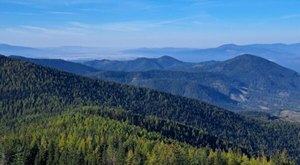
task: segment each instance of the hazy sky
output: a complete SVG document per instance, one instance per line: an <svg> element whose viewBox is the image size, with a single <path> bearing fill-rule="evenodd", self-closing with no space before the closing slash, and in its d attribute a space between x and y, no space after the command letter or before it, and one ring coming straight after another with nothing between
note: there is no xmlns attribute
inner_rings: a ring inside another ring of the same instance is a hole
<svg viewBox="0 0 300 165"><path fill-rule="evenodd" d="M300 42L300 0L0 0L0 43L4 43L29 46L52 46L73 45L107 47L164 47L168 46L173 47L207 47L216 46L227 43L245 44L256 43L279 43L277 42L289 43Z"/></svg>

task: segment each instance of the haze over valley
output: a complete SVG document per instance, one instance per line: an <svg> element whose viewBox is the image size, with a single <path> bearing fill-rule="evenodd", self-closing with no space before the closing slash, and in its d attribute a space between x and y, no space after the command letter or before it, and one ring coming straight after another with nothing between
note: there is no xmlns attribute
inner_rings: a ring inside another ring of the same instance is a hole
<svg viewBox="0 0 300 165"><path fill-rule="evenodd" d="M0 165L24 164L29 165L102 165L200 165L300 165L300 30L299 13L300 1L294 0L285 1L233 0L172 0L168 1L132 0L128 1L86 0L54 0L50 1L30 0L0 0Z"/></svg>

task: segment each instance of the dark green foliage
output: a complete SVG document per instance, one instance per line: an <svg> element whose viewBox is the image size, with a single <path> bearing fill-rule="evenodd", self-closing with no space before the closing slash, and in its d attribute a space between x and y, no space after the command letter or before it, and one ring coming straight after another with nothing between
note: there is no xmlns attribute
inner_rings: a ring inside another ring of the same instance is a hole
<svg viewBox="0 0 300 165"><path fill-rule="evenodd" d="M165 70L181 68L187 67L191 67L192 64L186 63L173 58L169 56L163 56L159 58L138 58L134 60L124 61L104 60L96 60L83 62L83 65L84 64L90 67L95 68L99 70L114 71L138 71L159 70Z"/></svg>
<svg viewBox="0 0 300 165"><path fill-rule="evenodd" d="M134 85L140 87L144 87L166 92L181 96L192 98L211 103L211 104L220 106L225 107L231 110L239 110L238 106L237 101L231 99L229 95L230 89L234 89L237 85L238 86L244 85L238 82L233 81L226 77L219 74L201 72L201 73L190 72L170 71L154 70L156 71L134 72L108 71L103 71L87 74L88 78L89 77L118 82L120 83ZM218 90L213 85L215 81L217 81L222 84L222 89Z"/></svg>
<svg viewBox="0 0 300 165"><path fill-rule="evenodd" d="M280 120L280 117L277 116L277 114L272 114L267 112L253 111L242 111L244 112L239 112L239 114L244 116L250 118L261 120Z"/></svg>
<svg viewBox="0 0 300 165"><path fill-rule="evenodd" d="M50 117L44 117L40 116L39 120L28 125L21 126L16 132L0 137L0 141L4 146L4 160L5 164L71 164L75 165L78 164L168 164L172 165L177 164L205 164L210 161L210 164L232 164L232 160L239 164L245 163L260 164L275 164L274 159L278 162L285 162L288 164L293 164L282 154L274 157L268 161L265 156L259 159L249 158L246 155L235 153L230 150L227 153L220 150L213 150L206 148L197 148L169 139L163 137L157 133L147 131L139 127L123 122L104 118L94 114L89 114L96 109L86 111L85 107L83 111L66 113L59 116ZM103 111L100 107L98 110Z"/></svg>
<svg viewBox="0 0 300 165"><path fill-rule="evenodd" d="M202 130L187 126L173 121L167 120L163 120L159 118L151 116L144 116L133 113L129 111L125 111L121 109L116 108L100 107L91 107L82 107L82 112L86 114L96 114L107 118L126 122L130 124L138 126L144 128L148 131L154 132L158 132L162 135L166 137L190 144L194 146L201 147L208 147L214 149L220 149L228 151L230 149L234 149L249 155L248 151L245 149L227 142L225 142L216 137L210 135Z"/></svg>
<svg viewBox="0 0 300 165"><path fill-rule="evenodd" d="M239 111L244 110L250 110L254 111L263 110L268 110L272 112L284 109L296 111L300 109L299 103L300 95L300 77L298 73L289 69L283 67L275 63L257 56L249 55L243 55L221 62L211 62L196 64L191 64L185 63L187 68L177 68L161 69L153 71L144 71L132 70L135 72L120 72L118 65L109 69L111 71L104 72L92 73L88 75L97 78L119 82L132 85L154 89L182 96L198 99L231 110ZM129 62L125 60L123 63ZM121 71L129 71L124 69Z"/></svg>
<svg viewBox="0 0 300 165"><path fill-rule="evenodd" d="M121 85L116 83L90 79L74 75L16 60L4 57L0 57L0 77L1 81L0 88L0 112L2 132L8 132L14 129L11 123L17 118L30 118L31 121L40 120L34 116L41 114L53 115L60 113L69 108L80 107L86 105L103 105L111 107L119 107L132 114L144 116L150 116L162 119L162 121L171 121L180 124L178 128L192 128L203 131L226 145L239 146L248 150L254 155L263 151L268 155L284 149L294 158L299 157L300 153L299 149L300 145L298 132L300 132L300 125L280 122L265 122L248 119L239 115L196 100L176 96L152 90L132 87L133 86ZM172 137L182 140L186 137L174 135ZM160 132L150 127L148 129ZM193 146L199 144L194 144L190 142ZM137 122L143 127L142 123ZM167 129L162 128L165 132Z"/></svg>

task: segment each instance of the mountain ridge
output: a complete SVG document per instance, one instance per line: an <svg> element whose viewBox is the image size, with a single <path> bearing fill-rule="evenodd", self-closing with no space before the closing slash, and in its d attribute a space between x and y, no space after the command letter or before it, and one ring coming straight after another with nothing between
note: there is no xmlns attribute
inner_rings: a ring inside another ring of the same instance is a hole
<svg viewBox="0 0 300 165"><path fill-rule="evenodd" d="M180 68L167 70L135 72L128 73L124 72L116 73L117 71L113 71L94 73L87 76L96 77L128 84L156 89L175 94L198 99L223 107L227 109L262 110L268 109L274 112L281 109L300 110L300 108L297 104L297 99L300 98L300 77L298 73L266 59L252 55L246 54L221 62L217 62L198 64L188 64L184 66L184 69ZM217 95L211 94L212 92L206 92L206 88L214 89L214 93L218 93L229 98L233 102L238 102L238 105L226 105L228 99L216 101ZM194 89L198 89L198 95L196 90L183 91L185 89L192 88L192 85ZM202 91L203 96L199 95Z"/></svg>
<svg viewBox="0 0 300 165"><path fill-rule="evenodd" d="M300 57L300 43L292 44L282 44L251 44L247 45L227 44L212 48L151 48L141 48L125 50L123 53L133 55L138 54L136 55L155 56L160 56L166 54L181 60L193 62L207 61L212 60L223 61L234 57L243 54L252 54L260 56L264 58L269 59L275 60L275 62L279 64L297 71L300 72L300 61L296 58Z"/></svg>
<svg viewBox="0 0 300 165"><path fill-rule="evenodd" d="M96 69L78 73L85 76L98 78L143 87L154 89L186 97L193 98L213 104L223 108L235 111L247 110L264 111L274 114L278 114L281 110L299 111L300 107L297 103L300 98L300 77L298 73L287 68L281 66L269 60L253 55L246 54L224 61L199 63L199 64L183 62L168 56L157 58L140 58L135 60L121 61L102 60L101 63L105 63L107 68L99 68L99 73ZM124 69L129 68L129 71L125 72L119 71ZM62 67L57 69L68 71ZM133 65L137 62L140 65ZM108 70L116 70L114 71L105 71Z"/></svg>
<svg viewBox="0 0 300 165"><path fill-rule="evenodd" d="M105 48L74 46L42 48L37 48L27 47L8 45L9 47L0 46L0 54L24 56L31 58L59 58L64 57L64 59L82 60L101 59L112 57L115 59L130 59L137 58L142 56L147 57L159 57L165 55L171 56L182 61L193 62L199 63L199 62L212 60L223 61L232 58L241 54L252 54L260 56L264 58L273 60L281 65L300 72L300 59L299 61L300 53L300 43L290 44L274 43L276 44L251 44L247 45L227 44L210 48L178 48L174 47L158 48L143 48L127 49L117 48L113 49ZM29 48L31 49L24 49Z"/></svg>
<svg viewBox="0 0 300 165"><path fill-rule="evenodd" d="M1 100L0 116L2 120L10 120L21 116L26 117L27 115L60 113L78 106L82 106L86 105L93 106L102 105L121 108L129 112L145 116L152 116L184 124L185 125L204 130L204 131L225 141L231 142L252 150L256 153L262 151L267 154L270 154L287 147L289 152L295 159L300 155L299 147L298 134L300 127L291 123L279 122L268 122L249 119L234 113L203 102L195 100L143 88L139 88L101 80L96 80L64 72L11 58L0 56L0 76L2 80L0 84Z"/></svg>
<svg viewBox="0 0 300 165"><path fill-rule="evenodd" d="M20 56L8 56L11 58L19 59L24 61L33 62L33 63L48 67L54 68L59 70L77 74L87 74L93 72L97 72L98 70L79 63L72 62L60 59L43 59L27 58Z"/></svg>
<svg viewBox="0 0 300 165"><path fill-rule="evenodd" d="M113 60L106 60L108 59L99 60L87 61L81 63L83 64L96 69L110 71L114 70L119 71L140 71L157 70L161 70L182 66L186 66L187 64L172 57L168 56L161 56L163 57L155 58L150 58L142 57L132 60L125 61Z"/></svg>

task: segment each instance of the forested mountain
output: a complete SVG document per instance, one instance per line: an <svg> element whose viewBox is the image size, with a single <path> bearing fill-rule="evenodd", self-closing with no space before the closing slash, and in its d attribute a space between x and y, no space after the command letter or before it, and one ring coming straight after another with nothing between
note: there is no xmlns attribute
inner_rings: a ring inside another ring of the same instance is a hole
<svg viewBox="0 0 300 165"><path fill-rule="evenodd" d="M38 116L52 116L58 114L62 114L67 110L71 111L75 108L86 106L104 106L121 108L126 112L141 116L143 120L151 116L163 121L171 121L183 126L175 126L175 128L184 128L185 131L177 131L173 136L172 133L163 135L173 139L185 142L184 137L185 134L197 131L204 133L205 137L214 137L218 140L214 143L209 142L210 145L215 144L225 144L225 147L230 146L247 149L245 152L253 156L263 152L267 155L273 154L277 152L286 149L292 158L298 158L300 154L300 143L298 133L300 130L300 126L296 124L277 121L273 122L269 122L250 119L245 118L237 114L224 110L212 105L195 100L169 94L148 89L138 88L100 80L95 80L63 72L22 61L1 56L0 59L0 77L1 81L0 88L1 95L0 102L1 132L6 135L10 135L22 144L29 142L21 140L26 136L20 126L40 121L45 121ZM141 124L132 122L131 124L137 125L145 129L163 134L163 128L168 128L171 126L150 128ZM76 128L76 122L71 122L75 125L63 125L62 130ZM12 144L13 150L21 154L26 148L20 148ZM42 131L41 133L52 135L50 132ZM39 146L39 140L31 146L32 148L35 144ZM190 142L191 145L198 146L202 144L194 144ZM28 135L33 136L42 137L41 135ZM52 138L54 139L61 136L57 135ZM0 141L6 140L11 138L5 138ZM41 130L45 130L44 129L42 123ZM192 134L191 137L199 137ZM28 126L29 129L35 126ZM9 150L5 150L7 155ZM64 153L61 150L59 154ZM12 145L8 145L7 149Z"/></svg>
<svg viewBox="0 0 300 165"><path fill-rule="evenodd" d="M226 108L232 110L240 110L238 104L239 102L232 99L228 95L228 94L220 90L215 89L212 85L217 82L222 83L224 90L228 90L233 89L237 86L243 85L240 83L232 80L225 76L218 74L211 73L205 72L197 73L191 72L169 71L163 71L158 70L154 71L134 72L107 71L92 73L87 76L91 77L95 77L100 79L104 79L127 84L154 89L170 93L177 95L193 98Z"/></svg>
<svg viewBox="0 0 300 165"><path fill-rule="evenodd" d="M223 61L242 54L252 54L257 55L266 59L270 59L283 66L300 72L300 43L290 44L285 44L279 43L277 44L259 44L245 45L227 44L216 47L200 49L202 48L178 48L174 47L158 48L140 48L127 50L121 49L114 49L91 47L85 47L67 46L59 47L39 48L0 44L0 54L23 56L31 58L52 58L75 59L87 60L90 59L103 59L108 58L113 56L116 59L120 59L144 57L153 57L158 58L162 56L170 56L180 60L195 63L212 60Z"/></svg>
<svg viewBox="0 0 300 165"><path fill-rule="evenodd" d="M213 150L206 147L198 148L170 139L164 137L158 133L154 132L150 132L138 126L131 125L127 122L114 120L100 116L101 115L91 114L95 109L83 108L82 110L65 113L59 116L49 117L41 117L27 125L22 125L16 132L0 137L0 142L4 143L6 164L67 164L73 165L92 164L124 164L128 165L135 164L173 164L189 164L193 165L200 164L263 164L269 165L276 164L294 164L287 157L286 153L277 154L269 159L264 155L256 158L250 158L246 155L229 150L226 152L219 149ZM105 109L96 109L98 113Z"/></svg>
<svg viewBox="0 0 300 165"><path fill-rule="evenodd" d="M298 73L283 67L265 59L251 55L242 55L235 58L222 62L204 63L201 65L194 65L183 72L176 71L158 71L136 72L103 72L93 73L88 76L100 78L143 87L147 87L167 92L178 95L194 98L211 103L218 106L232 110L245 110L268 111L273 113L283 109L296 111L300 110L299 104L300 94L300 77Z"/></svg>
<svg viewBox="0 0 300 165"><path fill-rule="evenodd" d="M89 73L98 71L99 70L81 64L63 60L59 59L41 59L27 58L19 56L11 56L9 57L19 59L21 60L30 62L44 66L54 68L59 70L77 74L87 74Z"/></svg>
<svg viewBox="0 0 300 165"><path fill-rule="evenodd" d="M92 67L96 69L107 71L139 71L160 70L175 70L184 69L185 67L189 68L194 65L196 64L192 63L186 63L173 58L169 56L163 56L159 58L138 58L134 60L123 61L111 60L96 60L83 62L83 64L88 65L86 66Z"/></svg>
<svg viewBox="0 0 300 165"><path fill-rule="evenodd" d="M300 72L300 58L299 60L300 52L300 43L290 44L286 44L279 43L275 44L255 44L247 45L225 44L218 47L202 49L196 48L140 48L136 49L126 50L123 52L129 55L138 55L142 56L155 57L164 55L168 55L176 58L180 60L188 61L193 62L207 61L212 59L220 61L228 60L229 59L242 54L252 54L257 55L266 59L271 59L283 66L287 67Z"/></svg>
<svg viewBox="0 0 300 165"><path fill-rule="evenodd" d="M20 57L14 57L23 60L28 61L73 73L124 83L141 87L145 87L200 100L231 110L239 111L244 110L265 111L278 116L282 110L295 111L299 111L300 108L298 102L300 98L300 78L298 73L283 67L277 64L257 56L249 55L242 55L235 58L221 62L212 61L200 63L186 63L167 56L159 58L139 58L135 60L125 61L111 61L107 60L86 62L89 66L61 60L49 59L31 59ZM118 70L132 70L132 72L124 72ZM103 71L99 71L91 67L96 67ZM104 71L106 70L114 70L112 71Z"/></svg>
<svg viewBox="0 0 300 165"><path fill-rule="evenodd" d="M255 105L255 104L262 109L277 109L300 110L299 106L298 101L300 97L300 75L296 72L283 67L265 59L256 56L248 55L243 55L205 69L209 72L221 74L239 81L245 85L239 87L239 92L231 94L232 98L234 98L243 102L250 102L250 104Z"/></svg>

